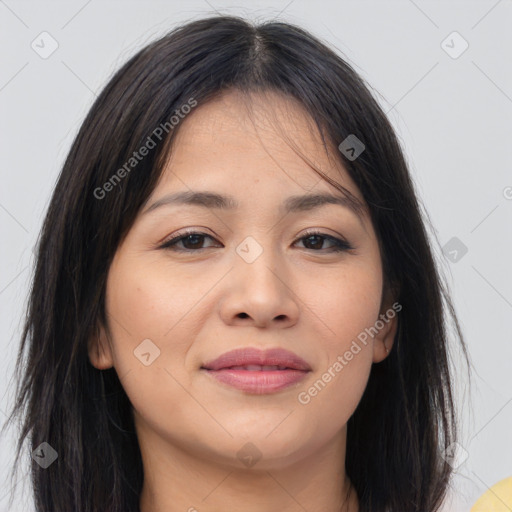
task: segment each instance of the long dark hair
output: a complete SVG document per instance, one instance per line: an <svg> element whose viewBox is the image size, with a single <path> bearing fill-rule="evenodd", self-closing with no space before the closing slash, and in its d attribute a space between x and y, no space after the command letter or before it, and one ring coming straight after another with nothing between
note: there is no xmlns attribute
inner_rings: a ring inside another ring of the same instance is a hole
<svg viewBox="0 0 512 512"><path fill-rule="evenodd" d="M17 394L10 418L23 417L17 447L17 459L27 436L33 451L45 441L58 453L58 459L45 470L32 460L31 478L37 512L137 512L143 480L143 467L129 402L114 368L101 371L89 364L87 342L98 333L98 325L109 326L104 304L106 279L114 254L157 183L179 127L169 129L169 119L193 98L199 106L230 88L247 93L273 91L297 100L314 121L325 143L342 162L367 202L381 249L386 288L395 290L395 299L402 305L397 336L391 353L381 364L373 365L365 393L348 423L346 470L358 494L361 512L408 511L437 511L445 496L452 469L441 453L456 440L458 428L454 405L448 346L448 316L454 321L456 337L468 361L464 340L444 281L436 264L425 227L426 223L395 131L362 78L337 53L299 27L276 21L255 25L235 16L215 16L184 24L139 51L111 78L92 106L75 139L59 177L40 234L32 284L16 368ZM168 127L160 138L153 137L156 146L128 172L126 164L159 125ZM365 151L356 159L348 158L335 148L352 133L365 144ZM120 180L113 182L112 175L125 166ZM316 171L338 189L342 187Z"/></svg>

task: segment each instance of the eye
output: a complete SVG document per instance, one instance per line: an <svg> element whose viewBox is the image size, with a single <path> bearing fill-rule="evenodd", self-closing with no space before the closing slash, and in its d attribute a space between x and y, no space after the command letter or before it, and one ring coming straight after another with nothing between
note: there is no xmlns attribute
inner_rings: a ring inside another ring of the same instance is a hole
<svg viewBox="0 0 512 512"><path fill-rule="evenodd" d="M304 245L309 245L310 247L305 248L310 248L316 252L320 249L321 251L324 241L329 241L332 245L329 252L338 252L347 251L353 248L347 241L326 234L318 231L308 231L304 236L299 239L299 241L304 241Z"/></svg>
<svg viewBox="0 0 512 512"><path fill-rule="evenodd" d="M347 251L354 248L348 242L342 239L334 237L318 231L309 231L303 236L296 241L303 241L305 248L317 252L338 252ZM165 242L159 248L179 252L193 252L208 248L215 247L214 245L204 246L205 239L215 240L213 237L205 233L194 231L186 231L188 232L178 234ZM332 246L327 248L322 247L327 240Z"/></svg>
<svg viewBox="0 0 512 512"><path fill-rule="evenodd" d="M203 249L208 247L203 247L204 239L207 238L214 240L211 236L201 232L190 231L183 234L184 233L179 234L165 242L160 248L162 249L166 249L175 251L190 252L197 250ZM179 243L183 244L183 247L178 246Z"/></svg>

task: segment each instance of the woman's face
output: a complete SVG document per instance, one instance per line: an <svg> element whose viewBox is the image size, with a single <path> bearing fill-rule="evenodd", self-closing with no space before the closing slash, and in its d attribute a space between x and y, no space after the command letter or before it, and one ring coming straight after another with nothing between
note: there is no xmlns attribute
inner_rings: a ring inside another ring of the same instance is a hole
<svg viewBox="0 0 512 512"><path fill-rule="evenodd" d="M242 467L252 457L262 469L282 467L344 441L345 425L362 397L372 364L385 358L396 329L396 318L387 320L374 336L367 334L391 305L382 303L383 279L378 241L366 210L359 215L345 204L289 198L323 194L344 200L341 193L325 181L283 140L283 130L312 162L363 202L361 194L342 166L328 159L318 137L298 106L275 95L252 96L254 118L250 117L240 94L232 93L196 108L183 120L164 174L116 254L108 274L106 301L111 340L103 329L99 344L90 343L89 360L100 370L114 366L134 409L135 422L141 446L160 446L159 450L177 450L224 465ZM222 202L218 199L168 202L170 195L194 192L230 197ZM187 232L198 233L164 248L167 240ZM228 357L216 366L210 362L237 348L240 357ZM268 111L279 119L279 128L269 122Z"/></svg>

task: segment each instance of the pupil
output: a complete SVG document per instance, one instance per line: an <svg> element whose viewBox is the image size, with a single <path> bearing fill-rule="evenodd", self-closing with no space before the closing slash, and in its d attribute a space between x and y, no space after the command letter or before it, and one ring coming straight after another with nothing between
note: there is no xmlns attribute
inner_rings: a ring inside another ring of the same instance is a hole
<svg viewBox="0 0 512 512"><path fill-rule="evenodd" d="M312 235L305 240L307 240L316 239L316 243L314 242L311 244L314 246L322 245L321 237L317 235Z"/></svg>
<svg viewBox="0 0 512 512"><path fill-rule="evenodd" d="M186 238L183 240L185 244L189 244L193 246L201 245L202 244L198 243L200 238L201 238L201 235L188 235L187 238Z"/></svg>

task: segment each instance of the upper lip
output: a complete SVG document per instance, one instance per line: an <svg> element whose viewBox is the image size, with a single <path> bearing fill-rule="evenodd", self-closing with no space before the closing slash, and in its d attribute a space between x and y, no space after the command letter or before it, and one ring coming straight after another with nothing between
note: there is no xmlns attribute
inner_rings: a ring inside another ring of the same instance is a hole
<svg viewBox="0 0 512 512"><path fill-rule="evenodd" d="M234 366L258 365L265 366L283 366L288 368L306 371L310 371L311 369L307 362L294 353L285 349L278 348L270 349L264 351L256 348L244 348L233 350L225 353L216 359L203 364L202 368L210 370L217 370Z"/></svg>

